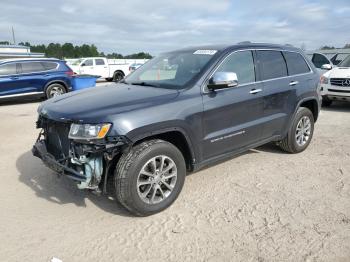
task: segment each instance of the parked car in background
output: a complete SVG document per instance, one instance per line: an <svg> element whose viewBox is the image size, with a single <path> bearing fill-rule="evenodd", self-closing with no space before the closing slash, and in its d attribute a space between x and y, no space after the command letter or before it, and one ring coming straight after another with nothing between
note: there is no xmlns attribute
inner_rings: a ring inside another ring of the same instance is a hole
<svg viewBox="0 0 350 262"><path fill-rule="evenodd" d="M134 63L129 66L129 71L132 72L134 71L143 65L144 64L138 63Z"/></svg>
<svg viewBox="0 0 350 262"><path fill-rule="evenodd" d="M331 61L333 65L337 66L339 64L344 60L350 55L349 53L339 53L335 54L332 58L331 56L330 60Z"/></svg>
<svg viewBox="0 0 350 262"><path fill-rule="evenodd" d="M73 62L70 66L74 72L74 73L78 74L97 75L104 79L108 81L112 81L118 82L124 78L124 77L130 73L128 64L109 64L107 59L103 57L89 57L87 58L83 58Z"/></svg>
<svg viewBox="0 0 350 262"><path fill-rule="evenodd" d="M36 126L42 130L33 148L33 154L41 159L50 168L77 181L78 188L112 193L122 205L136 215L145 216L159 212L170 206L177 198L183 186L186 174L234 155L269 142L275 142L284 150L290 153L299 153L307 148L313 136L314 124L318 117L320 106L320 99L318 89L319 76L313 65L306 60L301 50L292 47L268 44L250 44L210 46L183 49L162 54L151 60L112 88L108 86L81 91L79 95L69 94L42 103L38 110L39 116Z"/></svg>
<svg viewBox="0 0 350 262"><path fill-rule="evenodd" d="M326 55L319 53L308 53L307 56L316 68L318 71L318 72L322 74L330 70L335 66L332 62Z"/></svg>
<svg viewBox="0 0 350 262"><path fill-rule="evenodd" d="M350 101L350 56L349 56L344 60L335 68L327 72L321 76L320 85L320 89L322 97L322 106L330 106L334 100L346 101Z"/></svg>
<svg viewBox="0 0 350 262"><path fill-rule="evenodd" d="M49 98L69 92L71 89L71 80L73 72L66 64L66 62L58 59L44 59L41 58L37 59L14 59L0 60L0 100L16 97L29 96L37 96Z"/></svg>

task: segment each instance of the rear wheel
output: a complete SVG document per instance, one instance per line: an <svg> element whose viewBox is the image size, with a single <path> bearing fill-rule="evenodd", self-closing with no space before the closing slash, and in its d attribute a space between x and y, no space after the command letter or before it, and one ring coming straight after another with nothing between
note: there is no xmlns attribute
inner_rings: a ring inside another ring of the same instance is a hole
<svg viewBox="0 0 350 262"><path fill-rule="evenodd" d="M55 83L57 84L52 84L47 87L46 92L46 96L48 99L53 97L61 95L67 92L66 88L63 85L59 84Z"/></svg>
<svg viewBox="0 0 350 262"><path fill-rule="evenodd" d="M114 177L114 182L117 200L132 213L139 216L148 216L159 212L170 206L176 199L180 193L184 183L186 172L185 161L182 154L177 147L172 144L162 140L151 140L142 143L134 147L128 152L122 155L117 165Z"/></svg>
<svg viewBox="0 0 350 262"><path fill-rule="evenodd" d="M290 128L286 137L281 141L278 144L283 150L292 153L298 153L303 151L307 148L311 141L313 135L314 125L314 118L312 112L308 108L300 107L297 112Z"/></svg>
<svg viewBox="0 0 350 262"><path fill-rule="evenodd" d="M124 77L124 73L120 71L116 71L113 76L113 80L114 82L118 82L122 80Z"/></svg>

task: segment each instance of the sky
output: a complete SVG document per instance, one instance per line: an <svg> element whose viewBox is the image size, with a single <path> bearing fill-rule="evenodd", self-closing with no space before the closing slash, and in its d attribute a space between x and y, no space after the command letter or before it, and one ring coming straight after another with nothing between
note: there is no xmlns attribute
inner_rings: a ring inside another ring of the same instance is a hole
<svg viewBox="0 0 350 262"><path fill-rule="evenodd" d="M289 44L299 47L304 46L309 50L316 49L324 45L329 45L341 47L350 42L350 0L321 0L317 1L303 0L246 0L242 1L228 0L174 0L170 1L158 0L91 0L57 1L47 0L26 1L18 0L1 0L0 33L0 41L12 40L11 27L14 27L17 42L29 42L33 44L47 44L51 42L80 44L87 43L96 45L100 51L107 53L113 52L127 54L144 51L156 55L162 52L189 46L213 44L232 44L243 41Z"/></svg>

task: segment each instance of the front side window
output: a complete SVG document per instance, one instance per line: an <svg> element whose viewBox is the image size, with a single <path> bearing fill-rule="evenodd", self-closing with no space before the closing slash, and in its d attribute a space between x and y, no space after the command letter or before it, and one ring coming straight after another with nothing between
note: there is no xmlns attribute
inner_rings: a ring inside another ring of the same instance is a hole
<svg viewBox="0 0 350 262"><path fill-rule="evenodd" d="M320 54L314 54L312 58L312 62L315 66L316 68L320 68L325 64L330 64L330 62L324 55Z"/></svg>
<svg viewBox="0 0 350 262"><path fill-rule="evenodd" d="M294 75L306 73L310 72L310 68L301 54L294 52L283 52L283 54L287 63L288 70L288 74L290 75Z"/></svg>
<svg viewBox="0 0 350 262"><path fill-rule="evenodd" d="M287 76L287 67L284 59L281 52L280 51L260 50L256 52L258 53L257 54L260 66L262 73L262 80L266 80L283 77Z"/></svg>
<svg viewBox="0 0 350 262"><path fill-rule="evenodd" d="M91 59L87 59L87 61L86 59L82 65L83 66L93 66L93 60Z"/></svg>
<svg viewBox="0 0 350 262"><path fill-rule="evenodd" d="M11 75L17 74L16 73L16 65L15 63L12 63L8 64L0 65L0 76Z"/></svg>
<svg viewBox="0 0 350 262"><path fill-rule="evenodd" d="M183 89L191 81L197 78L200 74L200 73L205 71L204 68L215 55L216 51L214 50L196 50L190 51L179 51L163 54L149 61L131 74L124 80L124 83L129 84L152 85L150 86L173 89Z"/></svg>
<svg viewBox="0 0 350 262"><path fill-rule="evenodd" d="M23 62L19 64L21 64L22 72L23 73L32 73L46 71L46 70L41 63L42 62Z"/></svg>
<svg viewBox="0 0 350 262"><path fill-rule="evenodd" d="M218 68L216 72L233 72L237 74L238 82L240 84L250 83L255 82L255 71L254 64L253 55L251 51L238 51L240 52L235 52L229 55L224 61Z"/></svg>
<svg viewBox="0 0 350 262"><path fill-rule="evenodd" d="M105 63L103 59L95 59L96 66L97 65L105 65Z"/></svg>

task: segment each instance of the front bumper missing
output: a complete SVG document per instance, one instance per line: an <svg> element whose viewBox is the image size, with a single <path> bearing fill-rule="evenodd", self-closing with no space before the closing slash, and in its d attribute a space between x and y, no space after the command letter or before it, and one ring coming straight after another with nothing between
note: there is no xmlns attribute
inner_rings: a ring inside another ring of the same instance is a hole
<svg viewBox="0 0 350 262"><path fill-rule="evenodd" d="M73 169L63 164L58 161L50 154L47 151L45 143L43 140L38 140L33 147L32 150L33 155L41 159L46 166L56 172L62 175L65 175L70 178L77 181L84 182L86 181L86 177L80 174L80 173Z"/></svg>

